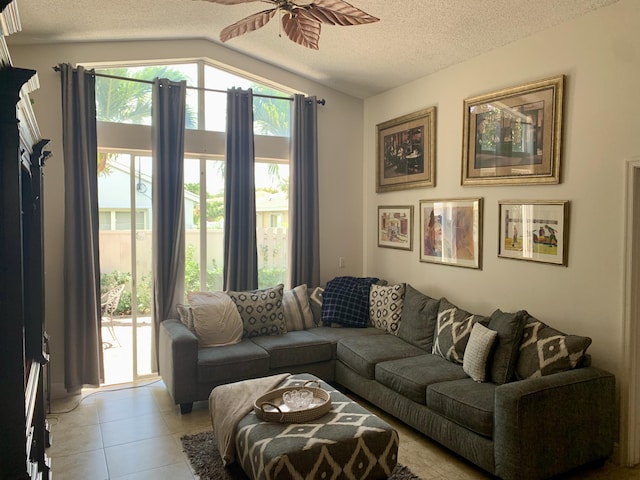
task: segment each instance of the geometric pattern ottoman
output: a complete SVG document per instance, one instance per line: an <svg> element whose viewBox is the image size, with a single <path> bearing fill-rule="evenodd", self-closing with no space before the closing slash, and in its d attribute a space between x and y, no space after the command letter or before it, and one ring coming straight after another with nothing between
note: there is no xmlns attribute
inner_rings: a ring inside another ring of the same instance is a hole
<svg viewBox="0 0 640 480"><path fill-rule="evenodd" d="M236 461L252 480L301 479L349 479L385 479L389 477L397 464L398 434L390 425L313 375L307 374L297 374L291 376L278 387L301 386L308 380L320 381L320 387L330 393L332 404L330 413L309 422L293 424L261 421L252 411L241 420L236 431Z"/></svg>

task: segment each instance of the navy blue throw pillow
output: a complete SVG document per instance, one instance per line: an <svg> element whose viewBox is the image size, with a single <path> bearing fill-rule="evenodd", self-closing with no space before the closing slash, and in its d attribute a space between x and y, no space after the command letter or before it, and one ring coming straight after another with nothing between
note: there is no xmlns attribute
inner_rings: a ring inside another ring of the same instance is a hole
<svg viewBox="0 0 640 480"><path fill-rule="evenodd" d="M347 327L357 327L364 328L369 325L369 297L371 285L377 282L379 278L367 277L337 277L328 282L323 293L322 314L322 323L334 323Z"/></svg>

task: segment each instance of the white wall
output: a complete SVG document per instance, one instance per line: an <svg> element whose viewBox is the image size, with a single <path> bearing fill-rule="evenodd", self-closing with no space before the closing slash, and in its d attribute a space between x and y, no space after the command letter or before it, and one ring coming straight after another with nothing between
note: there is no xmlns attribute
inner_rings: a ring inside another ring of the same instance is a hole
<svg viewBox="0 0 640 480"><path fill-rule="evenodd" d="M622 0L616 4L404 86L365 100L364 160L365 274L383 277L393 281L405 281L431 296L447 296L449 300L474 313L491 314L496 307L508 312L522 309L564 331L593 337L591 352L594 365L610 370L619 377L622 373L623 297L624 170L626 160L640 153L640 123L637 110L640 105L640 4L636 0ZM552 76L566 74L562 170L562 184L548 186L461 186L463 99ZM437 106L437 183L435 187L375 194L375 124L430 106ZM497 258L498 236L498 201L502 199L557 199L570 201L570 235L568 267ZM419 200L424 199L484 197L483 270L476 270L419 262ZM377 205L415 205L414 250L410 252L376 247Z"/></svg>
<svg viewBox="0 0 640 480"><path fill-rule="evenodd" d="M54 153L45 170L45 208L46 328L51 338L52 391L55 396L63 394L64 375L63 280L64 171L62 149L60 79L51 67L60 63L85 64L99 62L155 60L159 59L208 58L242 71L248 72L290 89L326 99L326 105L318 107L320 214L320 241L321 279L323 283L339 274L359 275L363 269L361 248L363 227L362 220L362 174L361 170L363 123L363 101L328 88L207 41L191 40L185 41L122 42L10 47L14 66L38 70L41 88L33 94L34 108L43 137L52 139L49 148ZM338 269L338 257L346 258L346 268Z"/></svg>

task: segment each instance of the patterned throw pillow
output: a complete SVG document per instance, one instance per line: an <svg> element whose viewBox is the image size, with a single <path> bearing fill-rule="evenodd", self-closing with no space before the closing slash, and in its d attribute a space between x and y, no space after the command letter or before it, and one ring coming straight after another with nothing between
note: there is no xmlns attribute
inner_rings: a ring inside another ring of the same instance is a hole
<svg viewBox="0 0 640 480"><path fill-rule="evenodd" d="M310 293L308 289L309 303L313 316L314 323L318 326L322 325L322 310L323 296L324 288L320 287L316 287Z"/></svg>
<svg viewBox="0 0 640 480"><path fill-rule="evenodd" d="M283 296L283 306L285 322L287 331L303 330L315 327L313 316L309 303L306 283L295 287L294 289L284 291Z"/></svg>
<svg viewBox="0 0 640 480"><path fill-rule="evenodd" d="M243 323L243 337L250 337L272 335L279 335L287 332L282 304L284 286L281 284L275 287L260 290L236 292L232 291L226 292L235 303Z"/></svg>
<svg viewBox="0 0 640 480"><path fill-rule="evenodd" d="M357 327L364 328L369 325L369 294L371 286L379 279L368 277L345 277L337 277L328 282L323 293L322 318L323 323L335 323L347 327Z"/></svg>
<svg viewBox="0 0 640 480"><path fill-rule="evenodd" d="M487 377L487 372L488 362L492 349L496 342L497 336L497 332L486 327L479 323L474 323L467 346L464 353L463 366L463 370L476 382L484 382Z"/></svg>
<svg viewBox="0 0 640 480"><path fill-rule="evenodd" d="M516 366L516 378L521 379L544 376L576 368L580 365L592 340L588 337L572 335L567 335L550 327L525 312L526 318L518 360Z"/></svg>
<svg viewBox="0 0 640 480"><path fill-rule="evenodd" d="M446 298L441 298L436 325L432 354L440 355L447 360L455 363L462 364L465 351L473 325L478 322L485 324L489 322L486 317L471 314L457 307L449 302Z"/></svg>
<svg viewBox="0 0 640 480"><path fill-rule="evenodd" d="M395 285L387 286L372 285L370 289L370 318L371 324L375 327L397 336L399 331L399 327L403 308L405 289L405 283Z"/></svg>
<svg viewBox="0 0 640 480"><path fill-rule="evenodd" d="M236 344L242 339L243 325L237 309L231 299L223 292L188 292L188 297L193 319L194 330L199 341L200 347L209 347Z"/></svg>

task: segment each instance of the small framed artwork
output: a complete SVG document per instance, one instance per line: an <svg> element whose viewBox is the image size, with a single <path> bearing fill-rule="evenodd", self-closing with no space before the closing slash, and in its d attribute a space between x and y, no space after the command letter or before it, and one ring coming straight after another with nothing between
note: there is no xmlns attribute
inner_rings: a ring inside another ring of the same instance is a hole
<svg viewBox="0 0 640 480"><path fill-rule="evenodd" d="M528 184L560 184L562 120L564 75L555 77L478 96L464 100L463 147L461 185Z"/></svg>
<svg viewBox="0 0 640 480"><path fill-rule="evenodd" d="M377 171L376 193L413 188L435 186L435 169L436 107L431 107L377 125Z"/></svg>
<svg viewBox="0 0 640 480"><path fill-rule="evenodd" d="M434 200L420 200L421 239L420 252L420 261L479 269L481 268L482 241L482 198L472 198L468 199Z"/></svg>
<svg viewBox="0 0 640 480"><path fill-rule="evenodd" d="M413 236L413 206L378 206L378 246L406 250L413 250L413 246L412 242Z"/></svg>
<svg viewBox="0 0 640 480"><path fill-rule="evenodd" d="M568 242L568 231L569 201L519 201L499 201L499 236L498 257L541 262L567 266Z"/></svg>

